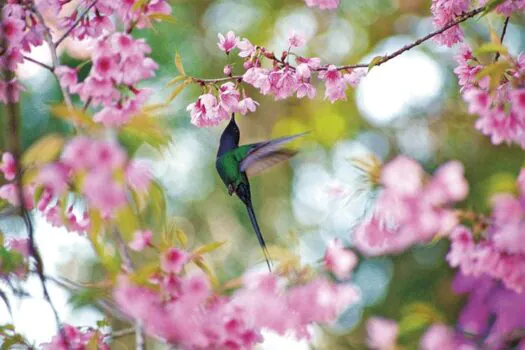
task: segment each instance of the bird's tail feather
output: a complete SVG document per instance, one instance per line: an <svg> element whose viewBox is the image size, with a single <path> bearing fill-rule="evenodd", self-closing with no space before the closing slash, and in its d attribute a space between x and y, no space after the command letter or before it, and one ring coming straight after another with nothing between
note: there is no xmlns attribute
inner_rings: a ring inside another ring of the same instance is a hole
<svg viewBox="0 0 525 350"><path fill-rule="evenodd" d="M257 236L260 245L262 249L265 256L266 262L270 272L271 272L270 256L267 249L263 236L258 225L256 217L250 200L250 202L245 204L254 230Z"/></svg>

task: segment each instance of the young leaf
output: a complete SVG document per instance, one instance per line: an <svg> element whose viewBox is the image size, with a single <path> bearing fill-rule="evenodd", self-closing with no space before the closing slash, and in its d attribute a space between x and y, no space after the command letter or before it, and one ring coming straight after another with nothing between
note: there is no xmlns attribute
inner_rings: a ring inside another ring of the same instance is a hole
<svg viewBox="0 0 525 350"><path fill-rule="evenodd" d="M186 76L183 66L182 59L179 53L176 50L175 59L175 64L178 71L181 76Z"/></svg>
<svg viewBox="0 0 525 350"><path fill-rule="evenodd" d="M129 204L118 210L115 221L118 229L121 234L126 242L132 240L134 234L140 227L140 225L137 217L131 208Z"/></svg>
<svg viewBox="0 0 525 350"><path fill-rule="evenodd" d="M131 12L135 12L144 6L150 1L148 0L139 0L135 2L131 8Z"/></svg>
<svg viewBox="0 0 525 350"><path fill-rule="evenodd" d="M53 115L61 119L89 128L94 128L100 126L94 122L90 116L85 112L83 110L72 107L69 107L62 103L63 104L59 104L51 106L50 109Z"/></svg>
<svg viewBox="0 0 525 350"><path fill-rule="evenodd" d="M226 241L220 241L218 242L213 242L199 247L194 250L193 253L195 255L202 255L206 253L209 253L217 249L222 246L225 242Z"/></svg>
<svg viewBox="0 0 525 350"><path fill-rule="evenodd" d="M377 56L372 59L373 60L369 63L368 68L368 72L374 67L382 63L384 59L384 57L382 56Z"/></svg>
<svg viewBox="0 0 525 350"><path fill-rule="evenodd" d="M476 56L480 54L487 53L494 53L498 52L503 55L507 55L508 51L506 47L500 44L494 43L487 43L477 48L479 49L475 50L475 54Z"/></svg>
<svg viewBox="0 0 525 350"><path fill-rule="evenodd" d="M180 75L176 77L171 80L167 83L167 86L170 86L175 84L180 81L185 79L186 77L184 75Z"/></svg>
<svg viewBox="0 0 525 350"><path fill-rule="evenodd" d="M212 268L205 263L202 259L194 259L194 263L208 276L211 282L214 289L218 289L220 286L219 280L217 278Z"/></svg>
<svg viewBox="0 0 525 350"><path fill-rule="evenodd" d="M61 151L65 141L63 137L57 134L50 134L40 139L31 145L22 156L21 160L22 166L26 168L30 166L36 165L40 165L48 163L57 159Z"/></svg>
<svg viewBox="0 0 525 350"><path fill-rule="evenodd" d="M157 20L173 24L177 24L177 22L176 18L170 15L162 13L155 13L148 15L148 17L153 20Z"/></svg>
<svg viewBox="0 0 525 350"><path fill-rule="evenodd" d="M184 89L190 82L192 80L186 80L181 84L176 87L170 94L166 103L168 104L172 102Z"/></svg>
<svg viewBox="0 0 525 350"><path fill-rule="evenodd" d="M176 229L175 233L178 240L183 248L187 246L188 242L188 240L187 236L183 230L181 229Z"/></svg>

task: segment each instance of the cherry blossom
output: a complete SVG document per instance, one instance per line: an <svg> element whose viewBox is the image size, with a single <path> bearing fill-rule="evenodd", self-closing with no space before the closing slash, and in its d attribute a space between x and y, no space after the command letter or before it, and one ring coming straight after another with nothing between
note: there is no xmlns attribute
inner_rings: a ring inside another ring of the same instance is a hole
<svg viewBox="0 0 525 350"><path fill-rule="evenodd" d="M229 54L237 45L239 41L239 38L234 35L236 34L232 31L228 31L225 37L222 33L217 34L219 39L218 47L227 54Z"/></svg>
<svg viewBox="0 0 525 350"><path fill-rule="evenodd" d="M309 7L318 7L321 9L335 9L339 6L340 2L340 0L305 0L306 5Z"/></svg>
<svg viewBox="0 0 525 350"><path fill-rule="evenodd" d="M470 1L468 0L432 0L431 10L433 15L433 21L436 28L442 27L452 21L458 16L465 12L467 12L469 7ZM455 44L463 41L463 32L459 25L456 25L442 33L436 36L435 41L443 45L450 47Z"/></svg>
<svg viewBox="0 0 525 350"><path fill-rule="evenodd" d="M103 334L97 331L90 329L81 329L71 325L65 324L62 329L62 332L53 337L49 343L43 343L39 346L44 350L57 350L80 349L86 348L88 346L93 343L91 338L96 337L97 340L95 344L96 348L102 350L108 350L110 349L109 345L105 343Z"/></svg>
<svg viewBox="0 0 525 350"><path fill-rule="evenodd" d="M131 249L137 251L141 251L145 248L151 244L152 236L152 232L147 230L145 231L139 231L135 232L133 240L128 244Z"/></svg>
<svg viewBox="0 0 525 350"><path fill-rule="evenodd" d="M16 175L16 165L15 160L12 154L8 152L4 152L2 155L2 161L0 164L0 172L2 172L4 176L4 178L8 181L13 181Z"/></svg>
<svg viewBox="0 0 525 350"><path fill-rule="evenodd" d="M380 175L380 183L383 187L379 192L375 210L369 219L359 225L354 234L355 244L364 254L375 255L400 252L415 244L429 241L437 234L442 234L451 230L459 221L449 205L465 198L468 192L468 185L463 175L463 166L458 162L452 161L441 166L429 181L423 182L424 173L420 165L414 161L404 156L400 156L383 166Z"/></svg>
<svg viewBox="0 0 525 350"><path fill-rule="evenodd" d="M354 252L350 250L345 250L341 242L337 240L333 240L329 242L329 243L325 253L324 260L325 265L327 269L340 279L345 279L349 277L351 272L358 263L358 259Z"/></svg>
<svg viewBox="0 0 525 350"><path fill-rule="evenodd" d="M398 326L395 321L394 321L380 317L372 317L368 319L366 326L367 328L367 344L371 349L378 350L394 350L396 347L396 341L398 333Z"/></svg>

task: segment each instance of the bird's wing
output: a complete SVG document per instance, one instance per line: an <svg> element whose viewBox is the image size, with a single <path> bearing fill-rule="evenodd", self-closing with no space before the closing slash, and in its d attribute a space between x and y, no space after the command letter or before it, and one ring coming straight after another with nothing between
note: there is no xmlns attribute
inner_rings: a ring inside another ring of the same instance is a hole
<svg viewBox="0 0 525 350"><path fill-rule="evenodd" d="M307 131L299 134L275 139L265 142L250 145L250 147L243 158L240 163L240 170L249 176L253 176L274 165L288 159L293 156L297 152L279 149L285 144L294 140L295 139L308 133Z"/></svg>

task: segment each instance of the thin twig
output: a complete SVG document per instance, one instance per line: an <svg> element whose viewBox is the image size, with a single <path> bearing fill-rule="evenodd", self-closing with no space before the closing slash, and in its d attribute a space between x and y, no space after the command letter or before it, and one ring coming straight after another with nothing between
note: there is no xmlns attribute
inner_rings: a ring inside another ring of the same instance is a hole
<svg viewBox="0 0 525 350"><path fill-rule="evenodd" d="M45 23L44 19L42 15L38 10L36 6L33 1L32 11L36 16L43 27L44 31L43 35L44 37L44 41L48 44L51 55L52 61L52 66L53 70L60 65L60 61L57 52L56 46L53 41L51 35L50 29ZM59 81L59 85L66 105L67 105L68 109L72 110L73 106L71 98L66 88L62 86ZM55 73L55 77L59 80L58 75L57 77Z"/></svg>
<svg viewBox="0 0 525 350"><path fill-rule="evenodd" d="M96 4L97 0L95 0L80 14L70 28L54 43L55 47L58 47L67 37L78 25L91 9Z"/></svg>
<svg viewBox="0 0 525 350"><path fill-rule="evenodd" d="M125 243L117 230L114 230L114 236L117 243L120 254L123 260L124 265L129 272L134 271L134 265L130 257L129 252ZM136 346L136 350L145 350L145 337L143 328L141 322L135 319L135 332Z"/></svg>
<svg viewBox="0 0 525 350"><path fill-rule="evenodd" d="M502 44L506 33L508 24L510 19L510 16L506 17L503 28L502 33L500 39L500 41ZM500 56L500 52L498 51L495 56L494 61L495 62L497 62Z"/></svg>
<svg viewBox="0 0 525 350"><path fill-rule="evenodd" d="M484 11L486 7L484 6L462 14L454 20L437 30L428 34L425 36L407 45L392 53L382 57L380 61L375 64L376 67L404 53L451 28ZM237 80L242 81L243 75L233 75L235 76L212 79L192 78L195 82L203 84L224 82ZM370 66L371 62L365 63L340 66L336 67L337 70L342 70L358 68L366 68ZM312 70L316 71L323 71L329 69L326 65ZM273 60L282 63L284 63L276 58ZM285 64L287 66L293 69L295 67Z"/></svg>
<svg viewBox="0 0 525 350"><path fill-rule="evenodd" d="M54 68L46 64L36 60L28 56L24 55L23 57L24 59L40 66L52 72L53 72Z"/></svg>

